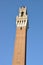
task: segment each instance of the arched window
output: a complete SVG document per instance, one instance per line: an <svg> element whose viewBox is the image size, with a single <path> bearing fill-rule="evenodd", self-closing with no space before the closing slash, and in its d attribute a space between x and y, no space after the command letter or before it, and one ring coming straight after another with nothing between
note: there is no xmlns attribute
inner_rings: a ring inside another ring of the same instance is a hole
<svg viewBox="0 0 43 65"><path fill-rule="evenodd" d="M21 21L20 22L21 24Z"/></svg>
<svg viewBox="0 0 43 65"><path fill-rule="evenodd" d="M17 21L17 25L19 22L20 21Z"/></svg>
<svg viewBox="0 0 43 65"><path fill-rule="evenodd" d="M23 24L23 19L22 22Z"/></svg>

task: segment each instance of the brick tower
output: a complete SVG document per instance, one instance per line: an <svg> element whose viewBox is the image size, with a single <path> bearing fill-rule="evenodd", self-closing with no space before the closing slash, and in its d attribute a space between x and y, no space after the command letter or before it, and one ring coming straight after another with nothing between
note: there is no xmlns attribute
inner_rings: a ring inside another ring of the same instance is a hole
<svg viewBox="0 0 43 65"><path fill-rule="evenodd" d="M23 7L19 8L19 14L16 18L16 35L14 48L14 52L12 65L26 65L26 38L27 32L26 34L27 30L27 19L28 21L27 16L27 12L26 7Z"/></svg>

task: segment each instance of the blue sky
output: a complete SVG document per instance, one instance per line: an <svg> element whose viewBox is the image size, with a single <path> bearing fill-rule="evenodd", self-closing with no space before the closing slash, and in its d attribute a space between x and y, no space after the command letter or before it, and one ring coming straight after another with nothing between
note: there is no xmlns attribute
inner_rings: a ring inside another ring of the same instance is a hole
<svg viewBox="0 0 43 65"><path fill-rule="evenodd" d="M13 51L14 47L14 43L16 34L16 16L18 15L18 11L19 7L24 6L28 7L27 8L29 23L29 28L27 32L27 59L26 64L29 65L43 65L43 0L0 0L0 65L12 65L12 59L13 53L14 49Z"/></svg>

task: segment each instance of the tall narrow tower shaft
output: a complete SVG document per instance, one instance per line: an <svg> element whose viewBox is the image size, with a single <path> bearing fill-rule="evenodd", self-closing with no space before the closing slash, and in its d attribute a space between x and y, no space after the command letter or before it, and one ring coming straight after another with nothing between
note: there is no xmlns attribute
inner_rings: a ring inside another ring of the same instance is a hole
<svg viewBox="0 0 43 65"><path fill-rule="evenodd" d="M12 65L27 65L25 64L26 60L25 62L26 58L26 38L27 32L26 34L27 30L27 19L28 21L27 16L27 12L26 7L22 7L20 8L19 9L19 14L16 18L16 36L15 41L14 50L13 61Z"/></svg>

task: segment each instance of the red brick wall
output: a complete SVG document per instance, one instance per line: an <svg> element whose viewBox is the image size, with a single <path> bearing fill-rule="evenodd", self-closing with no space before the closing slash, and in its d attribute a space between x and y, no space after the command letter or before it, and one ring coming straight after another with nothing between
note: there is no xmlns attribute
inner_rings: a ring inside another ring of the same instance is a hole
<svg viewBox="0 0 43 65"><path fill-rule="evenodd" d="M14 46L14 52L13 57L13 61L12 65L25 65L25 47L26 43L25 45L26 41L25 42L26 38L26 27L22 27L22 29L19 28L21 27L17 27L16 30L16 34Z"/></svg>

